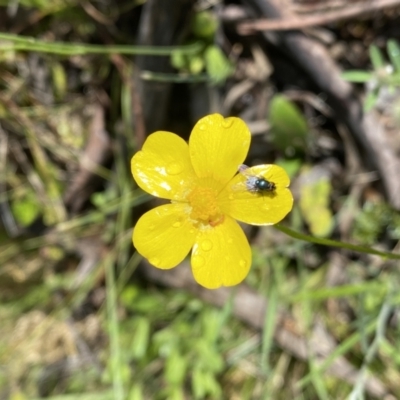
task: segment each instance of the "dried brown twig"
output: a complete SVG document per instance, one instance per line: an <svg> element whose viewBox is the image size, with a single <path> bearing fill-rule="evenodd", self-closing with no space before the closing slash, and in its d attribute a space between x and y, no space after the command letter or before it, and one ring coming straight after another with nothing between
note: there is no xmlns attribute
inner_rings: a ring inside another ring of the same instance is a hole
<svg viewBox="0 0 400 400"><path fill-rule="evenodd" d="M341 9L331 11L327 11L318 15L301 16L301 18L295 17L272 19L259 19L252 21L238 23L238 31L242 34L250 34L256 31L279 30L288 30L309 28L310 27L324 25L342 20L369 14L382 9L394 7L400 5L400 0L375 0L373 1L361 1L354 4L350 4Z"/></svg>

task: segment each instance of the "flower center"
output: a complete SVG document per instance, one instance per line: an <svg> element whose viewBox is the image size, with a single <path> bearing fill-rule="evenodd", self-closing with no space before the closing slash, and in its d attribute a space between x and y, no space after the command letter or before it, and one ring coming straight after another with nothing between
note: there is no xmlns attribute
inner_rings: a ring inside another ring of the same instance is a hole
<svg viewBox="0 0 400 400"><path fill-rule="evenodd" d="M195 187L190 193L187 198L188 201L191 208L190 218L199 223L206 224L213 226L216 226L223 222L224 216L220 211L217 201L217 193L215 189L208 187Z"/></svg>

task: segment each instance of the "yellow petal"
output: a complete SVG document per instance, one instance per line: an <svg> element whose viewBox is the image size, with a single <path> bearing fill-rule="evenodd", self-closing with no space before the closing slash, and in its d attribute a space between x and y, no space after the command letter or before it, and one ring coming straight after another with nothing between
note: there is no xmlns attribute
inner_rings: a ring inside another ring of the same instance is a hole
<svg viewBox="0 0 400 400"><path fill-rule="evenodd" d="M249 129L241 119L234 117L224 119L220 114L211 114L199 120L193 129L189 141L189 150L192 163L197 175L201 178L212 178L224 184L232 178L236 172L239 164L243 162L247 154L249 148L251 137Z"/></svg>
<svg viewBox="0 0 400 400"><path fill-rule="evenodd" d="M180 263L186 257L194 243L197 232L192 225L187 216L186 211L187 205L180 203L175 204L168 204L157 207L144 214L139 220L133 230L133 243L139 253L146 258L153 265L162 269L169 269L174 267Z"/></svg>
<svg viewBox="0 0 400 400"><path fill-rule="evenodd" d="M149 193L155 196L168 199L179 200L183 199L191 187L195 174L191 164L188 148L188 144L181 138L173 133L160 131L149 135L141 151L137 152L132 158L131 163L131 169L133 176L140 188Z"/></svg>
<svg viewBox="0 0 400 400"><path fill-rule="evenodd" d="M241 283L247 275L251 264L251 250L246 237L238 223L227 216L224 222L216 227L199 232L194 246L192 252L191 262L193 274L196 281L201 285L210 289L214 289L223 286L232 286Z"/></svg>
<svg viewBox="0 0 400 400"><path fill-rule="evenodd" d="M253 176L263 177L270 182L275 184L275 189L270 192L264 192L252 193L246 187L246 176L241 173L235 176L219 195L219 203L220 207L223 212L240 221L254 225L270 225L275 224L282 220L291 210L293 205L293 196L288 188L290 180L285 170L277 165L260 165L248 169L244 172Z"/></svg>

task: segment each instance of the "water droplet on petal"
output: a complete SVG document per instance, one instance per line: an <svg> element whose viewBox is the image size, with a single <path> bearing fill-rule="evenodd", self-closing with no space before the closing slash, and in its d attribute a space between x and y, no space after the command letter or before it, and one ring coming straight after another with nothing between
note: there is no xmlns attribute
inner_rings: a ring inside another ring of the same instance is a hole
<svg viewBox="0 0 400 400"><path fill-rule="evenodd" d="M228 237L227 239L227 243L230 244L233 242L233 238L232 237Z"/></svg>
<svg viewBox="0 0 400 400"><path fill-rule="evenodd" d="M175 228L178 228L182 226L182 222L181 221L178 221L174 222L172 226Z"/></svg>
<svg viewBox="0 0 400 400"><path fill-rule="evenodd" d="M244 268L245 266L246 268L247 264L245 260L243 259L242 258L239 262L240 267Z"/></svg>
<svg viewBox="0 0 400 400"><path fill-rule="evenodd" d="M160 263L160 259L156 257L149 258L149 263L157 267Z"/></svg>
<svg viewBox="0 0 400 400"><path fill-rule="evenodd" d="M234 196L231 192L231 195L230 193L228 197L230 200L234 200Z"/></svg>
<svg viewBox="0 0 400 400"><path fill-rule="evenodd" d="M207 239L205 240L201 243L201 247L204 251L208 251L212 249L213 245L211 241Z"/></svg>
<svg viewBox="0 0 400 400"><path fill-rule="evenodd" d="M195 233L195 229L190 229L189 232L190 234L194 234Z"/></svg>
<svg viewBox="0 0 400 400"><path fill-rule="evenodd" d="M167 166L166 170L169 175L176 175L182 172L183 168L184 167L180 164L176 162L172 162Z"/></svg>
<svg viewBox="0 0 400 400"><path fill-rule="evenodd" d="M196 255L192 257L191 262L193 267L196 268L202 267L205 263L205 261L204 257L200 256L201 255Z"/></svg>
<svg viewBox="0 0 400 400"><path fill-rule="evenodd" d="M228 118L230 119L224 119L222 122L222 126L225 128L229 128L233 125L234 119L232 118Z"/></svg>
<svg viewBox="0 0 400 400"><path fill-rule="evenodd" d="M205 131L206 129L206 125L204 124L200 124L199 127L200 130Z"/></svg>

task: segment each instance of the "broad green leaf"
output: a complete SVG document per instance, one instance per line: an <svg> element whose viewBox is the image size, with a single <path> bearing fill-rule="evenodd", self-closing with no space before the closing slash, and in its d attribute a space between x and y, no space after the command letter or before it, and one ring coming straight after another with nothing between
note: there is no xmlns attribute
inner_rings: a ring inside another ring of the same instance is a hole
<svg viewBox="0 0 400 400"><path fill-rule="evenodd" d="M276 147L287 155L292 156L299 151L304 151L306 146L308 134L308 128L306 120L297 107L297 106L282 95L277 94L272 98L269 109L268 120L271 126L272 140Z"/></svg>
<svg viewBox="0 0 400 400"><path fill-rule="evenodd" d="M310 177L301 187L300 192L300 202L299 204L304 218L307 223L312 234L318 237L328 237L332 231L334 224L333 217L329 205L332 188L330 181L327 176L323 176L314 178Z"/></svg>
<svg viewBox="0 0 400 400"><path fill-rule="evenodd" d="M187 363L186 358L184 358L177 350L173 350L167 358L164 372L164 376L167 383L171 385L179 385L183 384L185 378L187 367Z"/></svg>
<svg viewBox="0 0 400 400"><path fill-rule="evenodd" d="M194 398L195 399L200 399L204 398L207 392L206 383L206 379L205 374L202 369L196 366L195 366L192 373L192 390Z"/></svg>
<svg viewBox="0 0 400 400"><path fill-rule="evenodd" d="M234 69L232 64L219 47L213 45L209 45L206 49L204 54L205 58L206 69L211 79L215 83L222 83L232 74Z"/></svg>

